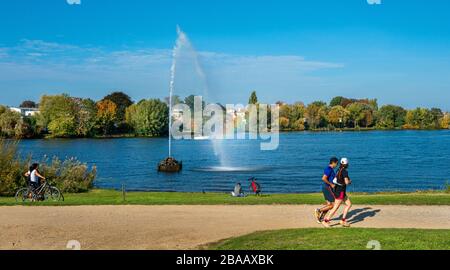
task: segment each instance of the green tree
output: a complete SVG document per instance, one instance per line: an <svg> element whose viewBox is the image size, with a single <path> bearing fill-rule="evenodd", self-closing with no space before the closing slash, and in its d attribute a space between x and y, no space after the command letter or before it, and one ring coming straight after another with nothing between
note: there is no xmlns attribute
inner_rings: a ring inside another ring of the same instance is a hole
<svg viewBox="0 0 450 270"><path fill-rule="evenodd" d="M14 137L16 134L16 128L18 124L22 121L20 113L14 112L8 109L7 109L2 113L0 115L0 133L2 137Z"/></svg>
<svg viewBox="0 0 450 270"><path fill-rule="evenodd" d="M172 97L172 105L174 106L178 104L182 104L185 102L179 97L181 96L175 95L173 96ZM170 99L170 97L167 97L164 99L167 105L169 105Z"/></svg>
<svg viewBox="0 0 450 270"><path fill-rule="evenodd" d="M38 117L38 124L43 127L47 127L50 134L54 137L70 137L77 136L77 117L79 110L76 100L65 94L61 95L49 96L43 96L41 99L39 109L40 109L40 113Z"/></svg>
<svg viewBox="0 0 450 270"><path fill-rule="evenodd" d="M8 108L4 107L6 106L0 105L0 115L6 112Z"/></svg>
<svg viewBox="0 0 450 270"><path fill-rule="evenodd" d="M40 130L38 126L37 125L36 117L32 116L28 117L22 117L20 121L17 124L15 128L15 137L20 139L21 138L33 138L37 136L40 132Z"/></svg>
<svg viewBox="0 0 450 270"><path fill-rule="evenodd" d="M305 115L306 111L305 105L301 102L297 102L291 106L292 108L290 116L290 118L292 121L296 121L300 120L304 122Z"/></svg>
<svg viewBox="0 0 450 270"><path fill-rule="evenodd" d="M305 114L307 121L308 125L313 129L314 129L325 126L327 120L326 120L328 112L327 113L328 108L326 103L319 101L317 101L310 104L306 107Z"/></svg>
<svg viewBox="0 0 450 270"><path fill-rule="evenodd" d="M369 99L368 101L368 105L370 106L373 111L375 111L375 112L379 110L378 100L376 99Z"/></svg>
<svg viewBox="0 0 450 270"><path fill-rule="evenodd" d="M442 110L438 108L431 108L431 110L430 111L433 116L433 119L435 128L440 128L440 124L441 120L444 116L444 114Z"/></svg>
<svg viewBox="0 0 450 270"><path fill-rule="evenodd" d="M81 99L78 104L79 108L77 115L78 123L76 132L77 136L84 137L90 137L95 135L95 131L97 116L97 108L96 104L93 100L89 99Z"/></svg>
<svg viewBox="0 0 450 270"><path fill-rule="evenodd" d="M187 96L184 100L184 104L186 104L190 109L193 114L194 110L195 100L195 95L191 95ZM204 108L206 107L206 103L203 99L202 101L202 107ZM175 102L174 104L176 104ZM168 106L168 103L167 104Z"/></svg>
<svg viewBox="0 0 450 270"><path fill-rule="evenodd" d="M351 104L347 107L347 109L349 113L349 120L354 128L359 128L360 124L366 117L366 109L363 103L356 102Z"/></svg>
<svg viewBox="0 0 450 270"><path fill-rule="evenodd" d="M391 129L400 128L405 124L406 110L403 108L399 106L391 105L384 105L386 106L382 106L378 112L378 117L376 125L378 129Z"/></svg>
<svg viewBox="0 0 450 270"><path fill-rule="evenodd" d="M363 103L362 105L363 109L362 114L363 112L363 118L360 122L359 124L367 128L373 125L375 121L375 111L373 105L370 105L370 103L367 104Z"/></svg>
<svg viewBox="0 0 450 270"><path fill-rule="evenodd" d="M138 103L131 106L127 109L126 116L126 120L128 124L132 127L137 135L144 136L161 136L167 134L168 130L169 120L169 109L167 104L158 99L152 99L148 100L143 100Z"/></svg>
<svg viewBox="0 0 450 270"><path fill-rule="evenodd" d="M338 97L334 97L330 102L329 106L332 107L339 106L343 106L344 100L346 100L346 98L341 96L336 96Z"/></svg>
<svg viewBox="0 0 450 270"><path fill-rule="evenodd" d="M63 115L58 117L53 120L48 124L48 128L51 133L53 137L63 138L68 137L72 137L76 136L76 120L75 115Z"/></svg>
<svg viewBox="0 0 450 270"><path fill-rule="evenodd" d="M435 117L431 111L431 110L424 108L418 108L414 110L412 110L407 112L405 119L405 125L404 127L408 129L434 129L436 128Z"/></svg>
<svg viewBox="0 0 450 270"><path fill-rule="evenodd" d="M20 105L21 108L36 108L38 107L36 103L34 101L26 100L27 101L23 101Z"/></svg>
<svg viewBox="0 0 450 270"><path fill-rule="evenodd" d="M256 91L253 91L250 96L248 104L258 104L258 99Z"/></svg>

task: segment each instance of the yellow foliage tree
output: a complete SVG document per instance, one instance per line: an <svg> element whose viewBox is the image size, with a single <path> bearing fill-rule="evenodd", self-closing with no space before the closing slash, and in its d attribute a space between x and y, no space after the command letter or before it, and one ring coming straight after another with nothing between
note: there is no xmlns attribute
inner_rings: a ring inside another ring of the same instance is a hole
<svg viewBox="0 0 450 270"><path fill-rule="evenodd" d="M97 119L98 127L102 130L104 135L112 134L110 133L112 132L117 116L117 105L113 102L109 100L103 100L101 101L100 101L96 104L97 108Z"/></svg>
<svg viewBox="0 0 450 270"><path fill-rule="evenodd" d="M446 113L440 121L440 127L443 129L449 129L450 127L450 113Z"/></svg>

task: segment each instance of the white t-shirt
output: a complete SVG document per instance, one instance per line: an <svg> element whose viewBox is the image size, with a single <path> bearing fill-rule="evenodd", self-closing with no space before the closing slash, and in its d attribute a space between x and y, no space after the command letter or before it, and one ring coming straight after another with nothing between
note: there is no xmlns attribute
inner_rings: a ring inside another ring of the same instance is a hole
<svg viewBox="0 0 450 270"><path fill-rule="evenodd" d="M37 180L39 180L37 175L36 174L36 170L33 170L30 174L30 181L34 183L38 183L39 181Z"/></svg>

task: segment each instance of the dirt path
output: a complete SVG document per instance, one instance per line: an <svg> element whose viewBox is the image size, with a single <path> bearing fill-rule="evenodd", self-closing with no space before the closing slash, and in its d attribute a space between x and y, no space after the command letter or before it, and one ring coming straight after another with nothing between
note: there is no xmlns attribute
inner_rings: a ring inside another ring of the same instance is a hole
<svg viewBox="0 0 450 270"><path fill-rule="evenodd" d="M312 211L314 206L299 206L89 206L67 207L0 207L0 249L66 249L67 241L74 240L80 241L82 249L194 249L201 245L235 236L247 234L255 231L291 228L321 227L313 219ZM355 227L390 228L411 228L450 229L450 206L359 206L352 211L351 221Z"/></svg>

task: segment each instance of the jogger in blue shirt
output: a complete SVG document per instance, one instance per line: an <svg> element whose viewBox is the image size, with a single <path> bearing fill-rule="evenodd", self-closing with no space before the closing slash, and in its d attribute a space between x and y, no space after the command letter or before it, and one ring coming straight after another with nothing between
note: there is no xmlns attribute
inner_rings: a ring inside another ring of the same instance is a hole
<svg viewBox="0 0 450 270"><path fill-rule="evenodd" d="M336 176L335 169L339 162L338 158L332 157L329 164L325 169L322 179L323 183L322 188L322 192L326 201L326 206L320 209L316 209L314 214L316 219L319 224L321 223L324 216L334 207L335 197L333 191L336 185L332 182Z"/></svg>

